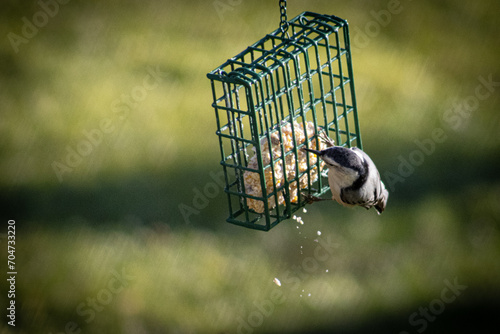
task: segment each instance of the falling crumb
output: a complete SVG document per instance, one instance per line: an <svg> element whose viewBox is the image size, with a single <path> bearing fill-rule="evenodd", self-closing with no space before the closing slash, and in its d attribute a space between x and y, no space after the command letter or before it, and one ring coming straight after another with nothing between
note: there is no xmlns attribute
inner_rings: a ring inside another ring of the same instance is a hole
<svg viewBox="0 0 500 334"><path fill-rule="evenodd" d="M325 272L327 272L328 274L329 270L327 268Z"/></svg>
<svg viewBox="0 0 500 334"><path fill-rule="evenodd" d="M281 286L281 283L279 279L278 278L274 278L273 282L278 286Z"/></svg>
<svg viewBox="0 0 500 334"><path fill-rule="evenodd" d="M307 213L307 209L305 208L303 208L303 213Z"/></svg>
<svg viewBox="0 0 500 334"><path fill-rule="evenodd" d="M308 296L309 298L311 295L311 293L309 293Z"/></svg>
<svg viewBox="0 0 500 334"><path fill-rule="evenodd" d="M317 231L317 235L320 236L321 235L321 231Z"/></svg>
<svg viewBox="0 0 500 334"><path fill-rule="evenodd" d="M301 217L297 217L295 214L292 218L296 221L302 225L304 224L304 223Z"/></svg>

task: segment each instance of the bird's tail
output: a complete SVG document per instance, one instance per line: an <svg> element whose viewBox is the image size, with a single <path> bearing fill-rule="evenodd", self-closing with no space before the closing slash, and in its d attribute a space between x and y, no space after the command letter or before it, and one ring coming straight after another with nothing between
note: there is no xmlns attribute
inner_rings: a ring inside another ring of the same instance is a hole
<svg viewBox="0 0 500 334"><path fill-rule="evenodd" d="M382 191L382 195L379 200L374 206L377 211L379 215L385 210L387 203L389 195L388 191L385 187L385 185L381 181L383 189Z"/></svg>

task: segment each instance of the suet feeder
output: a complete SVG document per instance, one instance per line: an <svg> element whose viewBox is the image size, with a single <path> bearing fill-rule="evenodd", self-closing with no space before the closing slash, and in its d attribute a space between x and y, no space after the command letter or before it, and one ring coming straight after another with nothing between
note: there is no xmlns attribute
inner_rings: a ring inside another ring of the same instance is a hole
<svg viewBox="0 0 500 334"><path fill-rule="evenodd" d="M321 160L301 151L300 147L321 148L320 132L335 140L336 145L350 147L362 147L356 104L348 26L347 21L335 16L305 12L288 21L283 21L283 7L280 27L206 75L211 81L217 128L216 133L220 143L221 163L225 177L225 188L229 209L228 222L254 229L269 230L280 222L292 217L293 213L306 205L307 195L320 196L328 192L329 188Z"/></svg>

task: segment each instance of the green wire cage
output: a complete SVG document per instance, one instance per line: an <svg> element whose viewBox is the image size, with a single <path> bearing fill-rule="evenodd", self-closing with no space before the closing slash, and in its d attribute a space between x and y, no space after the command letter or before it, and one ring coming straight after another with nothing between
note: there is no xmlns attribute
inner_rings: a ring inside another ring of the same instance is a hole
<svg viewBox="0 0 500 334"><path fill-rule="evenodd" d="M318 159L301 151L301 147L321 149L323 144L319 139L322 132L335 141L336 145L362 148L356 104L348 26L347 21L335 16L304 12L288 22L286 31L280 27L206 75L211 83L220 149L229 209L228 222L254 229L269 230L280 222L289 218L308 202L308 195L321 196L329 190L324 164Z"/></svg>

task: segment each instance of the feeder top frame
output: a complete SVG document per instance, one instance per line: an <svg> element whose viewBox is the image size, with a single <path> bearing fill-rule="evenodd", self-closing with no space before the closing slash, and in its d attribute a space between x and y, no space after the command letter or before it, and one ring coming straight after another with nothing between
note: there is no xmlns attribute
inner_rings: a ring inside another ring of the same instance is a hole
<svg viewBox="0 0 500 334"><path fill-rule="evenodd" d="M214 70L207 74L208 78L237 84L248 85L254 84L271 72L279 68L283 64L279 61L284 58L293 58L299 56L308 45L322 43L329 35L343 28L343 45L342 49L350 50L350 44L348 28L348 21L333 15L319 14L312 12L306 11L289 21L287 26L282 25L277 29L249 47L237 55L231 58ZM255 57L257 52L261 52L261 56ZM268 65L273 59L275 64ZM268 47L269 43L273 47ZM247 59L249 55L252 59Z"/></svg>

